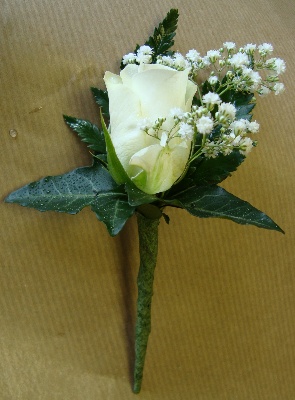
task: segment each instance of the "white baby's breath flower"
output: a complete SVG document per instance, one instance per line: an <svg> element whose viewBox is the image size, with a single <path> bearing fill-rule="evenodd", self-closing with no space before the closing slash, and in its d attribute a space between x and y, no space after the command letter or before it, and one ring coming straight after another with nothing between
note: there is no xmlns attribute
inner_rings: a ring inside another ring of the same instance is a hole
<svg viewBox="0 0 295 400"><path fill-rule="evenodd" d="M235 54L229 59L229 64L236 68L240 68L246 66L248 66L250 62L248 57L247 54L239 52Z"/></svg>
<svg viewBox="0 0 295 400"><path fill-rule="evenodd" d="M285 61L279 58L275 58L274 65L275 63L275 70L277 73L279 75L285 72L286 68L286 66Z"/></svg>
<svg viewBox="0 0 295 400"><path fill-rule="evenodd" d="M140 130L145 131L151 128L153 125L154 124L152 120L151 122L151 119L147 118L142 118L144 119L139 120L137 124L137 126Z"/></svg>
<svg viewBox="0 0 295 400"><path fill-rule="evenodd" d="M137 54L136 61L139 63L147 64L151 63L152 59L152 55L153 51L151 47L144 45L137 50Z"/></svg>
<svg viewBox="0 0 295 400"><path fill-rule="evenodd" d="M270 93L271 93L271 90L267 87L263 85L262 85L258 91L259 95L262 97L264 97Z"/></svg>
<svg viewBox="0 0 295 400"><path fill-rule="evenodd" d="M219 107L219 113L223 115L228 118L233 120L235 118L236 110L235 106L231 103L221 103Z"/></svg>
<svg viewBox="0 0 295 400"><path fill-rule="evenodd" d="M206 116L202 116L197 122L196 125L198 132L202 134L209 134L212 130L214 125L213 121L210 117Z"/></svg>
<svg viewBox="0 0 295 400"><path fill-rule="evenodd" d="M228 51L230 50L234 50L236 46L237 45L233 42L224 42L223 45L223 47L227 49Z"/></svg>
<svg viewBox="0 0 295 400"><path fill-rule="evenodd" d="M233 122L232 123L230 126L230 127L233 131L236 136L238 135L242 135L246 133L247 129L248 129L249 121L244 119L240 119Z"/></svg>
<svg viewBox="0 0 295 400"><path fill-rule="evenodd" d="M211 85L215 85L218 81L218 77L216 76L210 76L208 79L209 84Z"/></svg>
<svg viewBox="0 0 295 400"><path fill-rule="evenodd" d="M248 81L249 87L249 89L252 89L253 91L257 90L260 84L262 79L260 75L257 71L254 71L250 68L243 68L242 72L242 76L244 79L247 78L251 81L249 83Z"/></svg>
<svg viewBox="0 0 295 400"><path fill-rule="evenodd" d="M249 54L253 53L256 49L256 44L249 43L251 44L246 44L243 49L244 49L244 51L248 54Z"/></svg>
<svg viewBox="0 0 295 400"><path fill-rule="evenodd" d="M136 61L141 64L150 64L152 60L152 56L151 55L138 52L137 54Z"/></svg>
<svg viewBox="0 0 295 400"><path fill-rule="evenodd" d="M247 156L253 147L253 143L251 139L248 137L244 137L246 138L242 138L239 144L239 151L242 155Z"/></svg>
<svg viewBox="0 0 295 400"><path fill-rule="evenodd" d="M278 95L282 93L285 89L285 87L283 83L277 83L273 86L274 92L275 90L275 95Z"/></svg>
<svg viewBox="0 0 295 400"><path fill-rule="evenodd" d="M172 116L174 118L181 119L181 117L182 117L184 113L182 109L178 108L172 108L170 111L170 116Z"/></svg>
<svg viewBox="0 0 295 400"><path fill-rule="evenodd" d="M181 53L175 53L174 56L174 67L177 69L185 69L189 67L190 66L188 62Z"/></svg>
<svg viewBox="0 0 295 400"><path fill-rule="evenodd" d="M258 49L259 53L264 56L265 55L271 54L273 51L273 46L271 44L267 43L264 43L260 45L259 44Z"/></svg>
<svg viewBox="0 0 295 400"><path fill-rule="evenodd" d="M221 55L219 50L210 50L208 51L207 52L206 57L208 58L211 63L215 63L217 59L218 59L222 56Z"/></svg>
<svg viewBox="0 0 295 400"><path fill-rule="evenodd" d="M137 52L137 53L148 54L146 55L151 55L153 54L153 50L150 46L144 45L142 46L140 46Z"/></svg>
<svg viewBox="0 0 295 400"><path fill-rule="evenodd" d="M214 142L207 140L206 140L204 148L202 149L202 153L204 154L206 158L215 158L218 156L219 150L218 146Z"/></svg>
<svg viewBox="0 0 295 400"><path fill-rule="evenodd" d="M270 58L272 59L268 59L265 64L268 69L271 69L275 71L277 75L279 75L285 72L286 68L286 66L285 61L279 58Z"/></svg>
<svg viewBox="0 0 295 400"><path fill-rule="evenodd" d="M186 123L182 122L181 124L180 122L180 127L178 132L181 137L186 139L190 139L190 141L193 137L194 131L192 126Z"/></svg>
<svg viewBox="0 0 295 400"><path fill-rule="evenodd" d="M123 64L126 65L131 63L135 63L136 59L136 55L133 53L129 53L125 55L124 55L122 59Z"/></svg>
<svg viewBox="0 0 295 400"><path fill-rule="evenodd" d="M203 102L207 105L208 108L210 108L210 106L221 103L221 100L218 94L213 92L209 92L202 97Z"/></svg>
<svg viewBox="0 0 295 400"><path fill-rule="evenodd" d="M200 54L199 52L194 49L191 49L186 55L186 57L189 61L194 62L196 62L200 60L201 59Z"/></svg>
<svg viewBox="0 0 295 400"><path fill-rule="evenodd" d="M254 133L258 133L260 127L259 123L256 122L258 121L253 121L248 124L248 128L249 132Z"/></svg>

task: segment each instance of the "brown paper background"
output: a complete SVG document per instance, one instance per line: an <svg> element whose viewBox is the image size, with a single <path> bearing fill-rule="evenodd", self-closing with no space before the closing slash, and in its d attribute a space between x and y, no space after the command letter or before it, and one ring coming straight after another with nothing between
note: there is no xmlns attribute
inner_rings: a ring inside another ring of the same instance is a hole
<svg viewBox="0 0 295 400"><path fill-rule="evenodd" d="M259 145L235 174L224 183L224 187L266 212L286 231L286 235L216 219L199 220L182 211L169 211L171 225L160 225L160 252L156 274L152 329L146 363L141 399L166 400L293 400L295 396L295 315L294 230L294 61L295 6L293 0L263 0L177 1L61 0L54 2L47 0L1 0L0 78L1 88L0 146L1 150L1 200L11 191L42 176L60 174L91 162L87 149L63 123L62 113L98 121L98 112L89 90L90 86L103 87L102 77L105 70L118 71L120 58L146 39L171 7L179 7L180 19L175 48L183 52L195 47L202 52L219 47L227 39L239 44L269 42L275 46L275 55L287 60L288 72L282 77L287 89L283 95L260 99L254 117L260 122ZM0 320L0 400L123 400L135 398L131 391L131 374L133 358L133 338L138 260L136 221L132 218L118 237L111 238L104 227L87 208L75 216L50 212L42 213L1 201ZM13 128L18 131L17 139L11 138L8 131Z"/></svg>

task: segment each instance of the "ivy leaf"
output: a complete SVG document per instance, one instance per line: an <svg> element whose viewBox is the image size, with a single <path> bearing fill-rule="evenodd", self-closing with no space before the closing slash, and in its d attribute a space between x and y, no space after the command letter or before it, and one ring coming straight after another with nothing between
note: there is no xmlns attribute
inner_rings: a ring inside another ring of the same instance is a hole
<svg viewBox="0 0 295 400"><path fill-rule="evenodd" d="M104 91L100 89L93 87L91 87L91 90L94 97L95 101L101 108L102 114L108 119L110 118L109 111L109 100L107 91Z"/></svg>
<svg viewBox="0 0 295 400"><path fill-rule="evenodd" d="M97 126L86 120L76 118L71 116L63 115L64 119L67 124L75 131L84 143L87 143L88 147L98 153L106 153L106 148L105 141L103 133Z"/></svg>
<svg viewBox="0 0 295 400"><path fill-rule="evenodd" d="M17 190L9 195L5 200L8 203L16 203L26 207L34 208L40 211L53 211L64 212L70 214L76 214L86 206L90 206L99 220L105 223L110 234L113 236L120 232L128 218L134 213L135 207L129 205L127 196L124 191L124 187L116 184L106 169L102 167L99 163L95 163L90 167L84 167L76 169L63 175L46 177L38 181L29 184Z"/></svg>
<svg viewBox="0 0 295 400"><path fill-rule="evenodd" d="M187 210L191 214L198 217L205 218L212 217L228 219L240 224L253 225L262 228L274 230L284 233L282 229L269 217L265 214L257 209L247 202L237 197L218 186L213 185L211 186L198 187L194 186L172 197L174 199L166 202L179 207L179 206Z"/></svg>
<svg viewBox="0 0 295 400"><path fill-rule="evenodd" d="M217 184L221 182L228 177L231 176L231 172L234 172L240 164L244 161L245 157L238 150L234 150L233 152L228 155L220 155L215 158L203 158L195 170L195 174L192 174L191 178L196 186L201 186L208 185Z"/></svg>
<svg viewBox="0 0 295 400"><path fill-rule="evenodd" d="M131 181L132 182L128 182L125 186L126 191L128 195L128 201L130 205L134 206L138 206L143 204L152 203L158 200L157 196L145 193L135 186L135 184Z"/></svg>

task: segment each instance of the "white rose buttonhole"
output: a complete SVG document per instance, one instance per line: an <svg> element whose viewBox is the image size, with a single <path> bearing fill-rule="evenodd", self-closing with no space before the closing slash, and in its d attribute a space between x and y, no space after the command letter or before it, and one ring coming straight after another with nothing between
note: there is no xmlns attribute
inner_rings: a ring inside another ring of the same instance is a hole
<svg viewBox="0 0 295 400"><path fill-rule="evenodd" d="M163 65L151 64L143 64L139 65L129 64L121 71L120 76L107 71L104 78L109 98L110 123L109 132L117 155L125 171L137 187L149 194L154 194L168 190L183 173L190 154L193 130L189 125L181 122L179 116L186 112L191 110L192 100L197 88L188 78L189 70L178 71Z"/></svg>

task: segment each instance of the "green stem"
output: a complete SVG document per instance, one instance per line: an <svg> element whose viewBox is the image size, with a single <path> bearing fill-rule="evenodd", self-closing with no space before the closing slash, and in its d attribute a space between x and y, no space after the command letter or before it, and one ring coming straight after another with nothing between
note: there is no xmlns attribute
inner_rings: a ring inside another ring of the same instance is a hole
<svg viewBox="0 0 295 400"><path fill-rule="evenodd" d="M151 304L153 292L154 269L155 269L157 259L158 243L158 231L159 219L149 219L140 214L137 215L139 238L140 265L137 283L138 289L137 312L135 346L135 357L134 380L133 393L140 393L143 376L143 372L148 339L151 329Z"/></svg>

